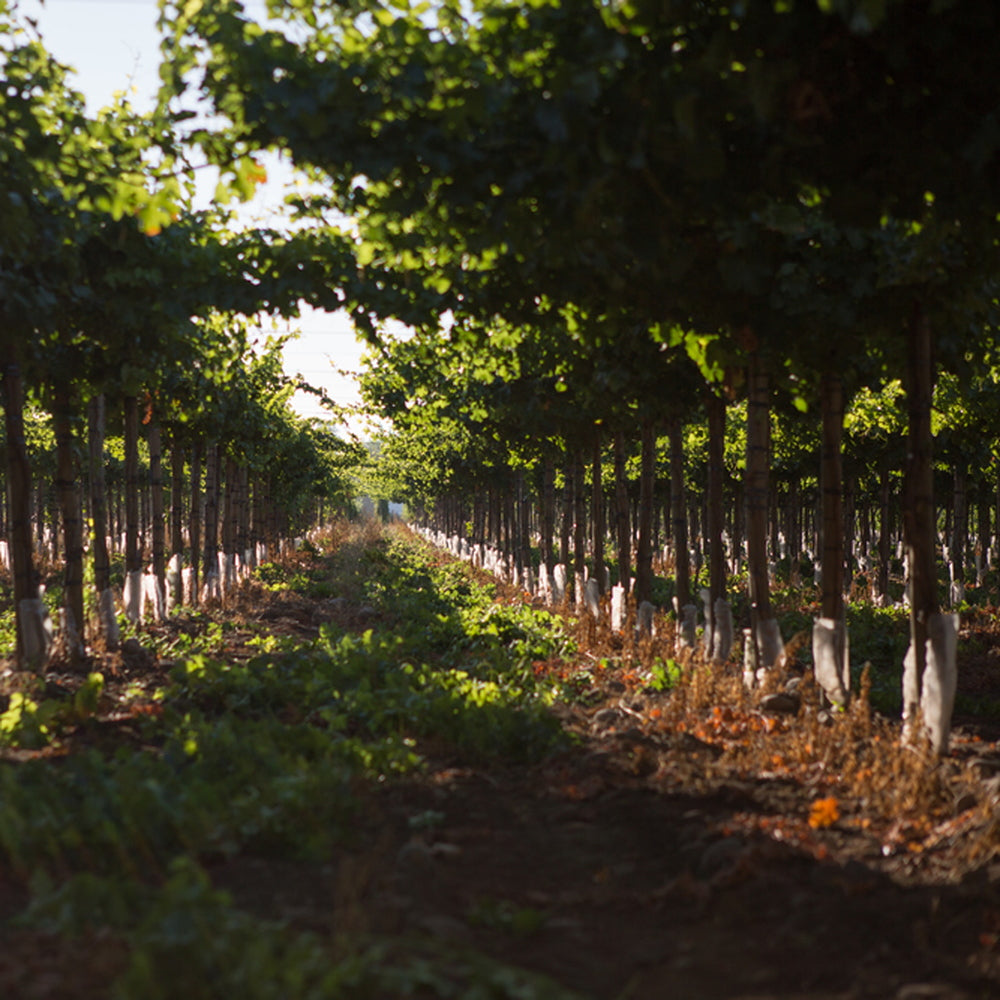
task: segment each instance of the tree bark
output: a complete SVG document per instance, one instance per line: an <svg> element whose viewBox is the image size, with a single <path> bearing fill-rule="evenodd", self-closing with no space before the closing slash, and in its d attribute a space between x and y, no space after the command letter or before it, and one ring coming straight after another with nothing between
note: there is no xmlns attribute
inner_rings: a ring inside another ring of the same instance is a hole
<svg viewBox="0 0 1000 1000"><path fill-rule="evenodd" d="M555 526L555 469L552 458L547 458L543 461L540 519L540 535L541 561L547 573L550 584L553 565L553 546Z"/></svg>
<svg viewBox="0 0 1000 1000"><path fill-rule="evenodd" d="M756 644L761 622L773 619L770 598L770 586L767 549L770 446L770 384L768 372L755 353L751 358L748 373L749 392L747 406L746 441L746 467L744 496L746 513L746 532L748 567L748 585L752 634Z"/></svg>
<svg viewBox="0 0 1000 1000"><path fill-rule="evenodd" d="M149 452L150 498L151 513L150 518L152 553L152 567L159 595L157 600L158 608L162 611L166 593L166 575L165 532L162 459L162 441L159 423L154 417L148 427L147 439Z"/></svg>
<svg viewBox="0 0 1000 1000"><path fill-rule="evenodd" d="M684 449L683 426L680 419L673 419L669 427L672 519L672 535L674 548L675 574L675 590L679 608L692 604L688 535L684 478Z"/></svg>
<svg viewBox="0 0 1000 1000"><path fill-rule="evenodd" d="M843 500L842 504L843 516L842 525L844 564L844 586L845 592L849 592L853 583L856 562L855 543L855 535L857 528L856 495L857 491L857 479L850 471L845 471L843 475Z"/></svg>
<svg viewBox="0 0 1000 1000"><path fill-rule="evenodd" d="M889 467L887 458L883 457L880 463L879 478L880 527L878 544L879 554L878 579L877 590L880 602L883 606L889 603L889 575L891 555L891 520Z"/></svg>
<svg viewBox="0 0 1000 1000"><path fill-rule="evenodd" d="M614 434L615 517L619 582L627 596L631 591L631 534L625 448L624 433L620 430Z"/></svg>
<svg viewBox="0 0 1000 1000"><path fill-rule="evenodd" d="M904 706L904 717L915 718L919 708L926 662L926 648L929 618L939 611L935 566L935 512L933 494L933 472L931 418L933 375L930 326L926 316L918 305L909 330L907 366L908 441L903 519L910 574L910 634L916 681L915 700Z"/></svg>
<svg viewBox="0 0 1000 1000"><path fill-rule="evenodd" d="M67 639L71 640L70 656L74 661L82 655L85 625L84 616L83 567L84 546L75 441L73 430L74 400L69 389L61 388L55 393L53 413L57 458L56 489L62 516L64 559L64 606L71 620L67 622Z"/></svg>
<svg viewBox="0 0 1000 1000"><path fill-rule="evenodd" d="M16 623L16 655L18 666L34 670L43 664L37 655L29 655L24 642L23 601L38 600L38 580L34 562L31 515L32 499L31 471L25 438L23 417L24 393L20 367L13 349L9 349L5 361L2 384L7 456L8 537L12 570Z"/></svg>
<svg viewBox="0 0 1000 1000"><path fill-rule="evenodd" d="M711 392L706 401L708 421L708 493L706 509L707 530L706 537L709 549L709 583L710 599L713 609L716 601L726 597L726 566L723 533L724 514L723 509L724 449L725 421L725 401Z"/></svg>
<svg viewBox="0 0 1000 1000"><path fill-rule="evenodd" d="M208 586L210 579L217 582L218 574L219 467L219 445L211 442L206 451L204 530L204 537L202 553L202 564L203 586Z"/></svg>
<svg viewBox="0 0 1000 1000"><path fill-rule="evenodd" d="M125 566L126 572L138 572L142 570L142 554L139 542L139 467L138 444L139 423L138 404L136 397L126 396L124 402L125 489Z"/></svg>
<svg viewBox="0 0 1000 1000"><path fill-rule="evenodd" d="M531 499L523 470L519 470L518 477L518 537L519 561L521 565L521 585L523 590L531 592L529 584L534 582L531 578L533 574L531 546Z"/></svg>
<svg viewBox="0 0 1000 1000"><path fill-rule="evenodd" d="M184 539L183 530L184 482L185 454L176 432L170 439L171 493L170 518L170 561L172 568L169 582L172 592L170 596L173 605L180 606L184 601L183 585Z"/></svg>
<svg viewBox="0 0 1000 1000"><path fill-rule="evenodd" d="M584 475L585 461L583 453L578 453L574 456L573 471L574 479L573 486L574 512L573 549L574 589L574 600L577 608L583 608L584 594L587 522L586 515L586 500Z"/></svg>
<svg viewBox="0 0 1000 1000"><path fill-rule="evenodd" d="M110 563L107 540L108 529L107 516L107 490L104 459L105 421L105 396L98 395L91 399L88 408L89 470L90 503L91 507L93 561L95 590L99 598L111 588ZM106 643L109 636L105 635Z"/></svg>
<svg viewBox="0 0 1000 1000"><path fill-rule="evenodd" d="M603 595L605 591L605 512L602 473L602 443L599 429L595 434L592 455L592 495L591 512L592 534L592 550L594 569L594 574Z"/></svg>
<svg viewBox="0 0 1000 1000"><path fill-rule="evenodd" d="M655 452L656 434L653 422L646 419L641 426L641 452L639 502L637 521L638 536L637 540L636 563L635 598L637 605L651 600L653 576L652 569L652 520L655 479Z"/></svg>
<svg viewBox="0 0 1000 1000"><path fill-rule="evenodd" d="M951 544L951 557L953 580L956 585L963 586L965 573L965 552L968 540L967 471L962 459L955 462L953 484L953 518Z"/></svg>
<svg viewBox="0 0 1000 1000"><path fill-rule="evenodd" d="M235 567L236 545L239 499L239 483L235 459L227 455L225 461L225 479L223 497L222 528L222 549L224 556L224 592L233 582L232 578Z"/></svg>
<svg viewBox="0 0 1000 1000"><path fill-rule="evenodd" d="M254 565L253 555L250 551L250 491L249 470L247 465L244 463L237 466L237 472L239 483L239 503L237 514L236 547L240 560L249 560L250 566ZM319 528L325 524L325 519L321 502Z"/></svg>
<svg viewBox="0 0 1000 1000"><path fill-rule="evenodd" d="M191 603L196 606L199 602L200 588L201 541L202 527L202 456L203 446L200 440L194 443L191 454L189 523L188 530L192 578Z"/></svg>
<svg viewBox="0 0 1000 1000"><path fill-rule="evenodd" d="M844 407L842 383L839 374L827 373L822 376L820 388L822 429L821 457L822 515L821 607L823 617L837 621L844 619L844 558L842 492L842 443Z"/></svg>

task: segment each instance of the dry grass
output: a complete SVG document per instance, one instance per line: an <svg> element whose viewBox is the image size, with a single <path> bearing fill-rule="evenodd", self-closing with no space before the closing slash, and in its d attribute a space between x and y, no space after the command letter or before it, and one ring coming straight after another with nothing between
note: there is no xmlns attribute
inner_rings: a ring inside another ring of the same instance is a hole
<svg viewBox="0 0 1000 1000"><path fill-rule="evenodd" d="M579 653L577 669L588 670L605 693L604 705L620 703L622 683L632 704L666 663L677 677L668 697L651 697L643 710L643 729L661 738L686 734L723 752L698 759L699 781L715 785L731 780L780 780L800 802L800 815L808 815L808 804L822 798L835 802L844 819L838 826L880 839L883 853L928 851L950 838L962 841L956 853L966 867L1000 855L1000 821L994 817L995 801L959 755L936 756L927 740L904 739L901 724L875 713L869 702L870 679L866 672L846 711L827 708L810 672L803 673L797 691L802 703L794 715L770 715L760 709L762 695L782 689L793 673L775 669L760 688L749 690L743 682L742 665L733 660L719 665L707 662L699 650L678 650L672 618L658 614L653 635L636 636L634 608L622 635L612 634L605 615L599 623L584 613L575 621ZM786 662L795 663L795 651L810 640L805 631L786 644ZM675 760L666 760L660 767L676 768Z"/></svg>

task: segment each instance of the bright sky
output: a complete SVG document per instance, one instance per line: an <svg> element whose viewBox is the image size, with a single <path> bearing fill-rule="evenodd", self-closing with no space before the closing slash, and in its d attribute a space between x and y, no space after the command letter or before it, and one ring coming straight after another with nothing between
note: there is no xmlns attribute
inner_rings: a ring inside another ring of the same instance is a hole
<svg viewBox="0 0 1000 1000"><path fill-rule="evenodd" d="M151 107L158 87L159 37L156 28L158 9L156 0L20 0L20 14L36 19L45 46L57 59L77 70L73 86L84 94L91 112L109 103L114 93L132 88L132 104L141 111ZM309 310L291 326L301 334L284 351L286 372L301 374L308 382L323 389L337 403L347 404L359 401L354 379L336 374L335 369L357 371L362 347L356 340L350 321L343 315ZM261 186L247 210L254 217L264 217L281 203L283 183L289 173L274 161L267 161L270 183ZM316 402L315 397L299 393L293 401L297 411L307 416L330 417L330 413ZM252 14L256 5L263 14L263 6L251 2L246 5Z"/></svg>

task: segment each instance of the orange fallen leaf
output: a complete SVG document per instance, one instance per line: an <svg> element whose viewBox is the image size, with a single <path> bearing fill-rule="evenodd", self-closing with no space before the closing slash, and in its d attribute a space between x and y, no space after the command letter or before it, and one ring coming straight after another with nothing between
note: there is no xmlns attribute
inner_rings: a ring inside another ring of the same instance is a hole
<svg viewBox="0 0 1000 1000"><path fill-rule="evenodd" d="M840 819L839 803L835 797L829 797L817 800L812 804L808 821L809 826L814 829L818 829L830 827Z"/></svg>

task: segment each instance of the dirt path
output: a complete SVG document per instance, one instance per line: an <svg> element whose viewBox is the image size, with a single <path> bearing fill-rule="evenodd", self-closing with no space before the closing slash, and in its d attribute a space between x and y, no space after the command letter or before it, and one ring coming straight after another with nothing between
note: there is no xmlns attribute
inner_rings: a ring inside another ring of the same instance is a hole
<svg viewBox="0 0 1000 1000"><path fill-rule="evenodd" d="M673 740L650 750L639 731L591 734L576 748L529 769L477 768L434 756L424 776L389 786L370 798L357 845L323 873L246 858L214 870L214 878L244 906L265 916L294 913L300 925L332 934L366 932L472 950L543 974L579 996L612 1000L670 997L704 1000L983 1000L1000 996L1000 864L957 872L963 863L961 822L924 852L887 848L884 833L838 825L815 831L789 817L802 810L802 790L772 777L750 779L721 776L709 787L701 776L713 749L693 739Z"/></svg>
<svg viewBox="0 0 1000 1000"><path fill-rule="evenodd" d="M340 903L353 911L349 919L384 932L433 935L539 971L586 997L613 998L838 998L983 998L1000 996L1000 869L989 869L958 884L900 885L878 857L864 857L877 847L850 837L840 849L832 833L825 860L768 836L731 833L735 816L772 816L764 783L725 784L710 794L689 794L663 787L662 775L637 776L620 741L617 746L586 747L526 773L498 773L444 766L433 767L425 782L388 789L375 803L371 831L382 839L376 848L343 859L356 894Z"/></svg>

